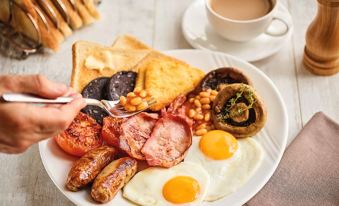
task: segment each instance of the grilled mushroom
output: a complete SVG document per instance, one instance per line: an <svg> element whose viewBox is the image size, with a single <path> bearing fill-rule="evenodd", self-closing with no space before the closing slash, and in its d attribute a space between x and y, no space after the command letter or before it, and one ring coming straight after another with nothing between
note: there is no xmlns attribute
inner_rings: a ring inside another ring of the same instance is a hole
<svg viewBox="0 0 339 206"><path fill-rule="evenodd" d="M217 90L221 90L225 85L236 83L243 83L248 85L252 85L252 84L249 78L243 73L237 69L228 67L223 67L225 68L220 68L212 71L206 74L204 78L200 81L200 83L196 88L194 92L196 94L204 90L211 89Z"/></svg>
<svg viewBox="0 0 339 206"><path fill-rule="evenodd" d="M219 129L232 133L235 137L240 138L248 137L253 136L257 133L264 127L266 120L267 116L265 107L263 103L260 98L256 94L254 89L250 86L245 84L231 84L225 86L218 94L214 102L212 110L212 115L214 126Z"/></svg>

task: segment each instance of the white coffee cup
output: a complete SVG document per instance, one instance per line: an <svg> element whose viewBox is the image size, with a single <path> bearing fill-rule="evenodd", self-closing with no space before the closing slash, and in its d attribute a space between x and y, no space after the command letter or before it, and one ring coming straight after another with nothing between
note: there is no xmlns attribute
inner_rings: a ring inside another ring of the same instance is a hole
<svg viewBox="0 0 339 206"><path fill-rule="evenodd" d="M244 42L253 39L263 33L272 36L283 36L288 32L289 28L288 24L282 19L276 16L277 11L278 7L278 0L271 0L272 4L272 9L265 15L258 18L247 20L238 20L227 18L218 14L212 9L211 4L211 0L205 0L207 15L209 21L214 31L224 38L230 40L240 42ZM275 19L282 22L285 28L280 30L282 32L269 32L268 28Z"/></svg>

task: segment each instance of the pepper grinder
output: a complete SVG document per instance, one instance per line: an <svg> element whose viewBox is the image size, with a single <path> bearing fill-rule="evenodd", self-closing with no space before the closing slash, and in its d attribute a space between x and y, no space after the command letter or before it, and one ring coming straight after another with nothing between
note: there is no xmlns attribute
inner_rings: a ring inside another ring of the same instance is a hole
<svg viewBox="0 0 339 206"><path fill-rule="evenodd" d="M318 11L317 15L313 21L310 25L307 31L306 38L306 43L303 62L307 69L313 73L317 75L331 75L336 74L339 70L339 0L318 0Z"/></svg>

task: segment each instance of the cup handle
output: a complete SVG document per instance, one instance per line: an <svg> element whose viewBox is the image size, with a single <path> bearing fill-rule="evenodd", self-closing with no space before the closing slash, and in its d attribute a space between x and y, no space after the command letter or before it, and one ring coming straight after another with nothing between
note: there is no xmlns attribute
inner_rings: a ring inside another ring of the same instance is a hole
<svg viewBox="0 0 339 206"><path fill-rule="evenodd" d="M285 30L279 33L280 32L271 32L268 30L269 28L265 31L265 34L275 37L283 36L288 33L289 29L290 29L288 25L285 20L282 19L278 17L273 17L272 21L271 22L271 23L276 20L279 21L284 24L285 29L283 29Z"/></svg>

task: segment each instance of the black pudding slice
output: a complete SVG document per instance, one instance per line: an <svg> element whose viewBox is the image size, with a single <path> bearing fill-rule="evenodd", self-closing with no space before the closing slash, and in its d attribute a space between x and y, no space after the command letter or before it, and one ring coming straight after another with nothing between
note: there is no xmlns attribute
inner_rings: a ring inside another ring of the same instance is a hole
<svg viewBox="0 0 339 206"><path fill-rule="evenodd" d="M105 98L105 93L104 89L108 83L110 78L108 77L100 77L93 80L83 89L82 93L83 97L87 98L91 98L95 99L100 100Z"/></svg>
<svg viewBox="0 0 339 206"><path fill-rule="evenodd" d="M91 98L99 100L106 99L105 89L107 84L108 84L110 78L106 77L101 77L93 80L84 88L82 92L82 96L85 98ZM89 115L95 119L98 123L102 125L103 119L104 117L108 116L107 112L103 109L97 106L95 106L89 105L82 109L82 113L83 112Z"/></svg>
<svg viewBox="0 0 339 206"><path fill-rule="evenodd" d="M106 89L107 91L107 96L108 100L118 100L121 96L125 96L130 92L134 90L137 74L136 72L130 71L120 71L113 75L110 79Z"/></svg>

